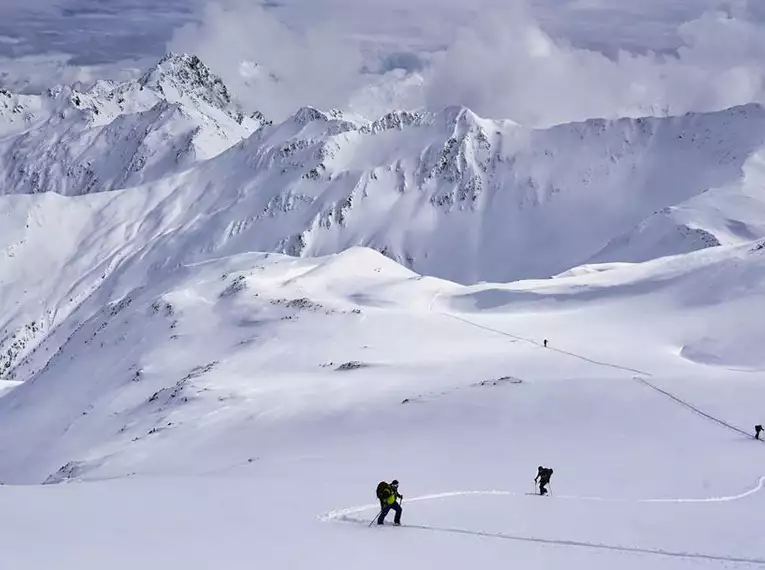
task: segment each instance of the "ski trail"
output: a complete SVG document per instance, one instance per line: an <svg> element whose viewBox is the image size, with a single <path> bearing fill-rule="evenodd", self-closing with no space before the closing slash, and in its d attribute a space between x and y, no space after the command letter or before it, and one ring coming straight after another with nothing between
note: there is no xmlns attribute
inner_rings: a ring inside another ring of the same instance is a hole
<svg viewBox="0 0 765 570"><path fill-rule="evenodd" d="M676 504L699 503L719 503L737 501L753 495L761 491L765 488L765 476L759 478L759 480L756 486L739 494L719 497L697 498L649 498L632 500L626 499L610 499L594 497L558 496L554 496L555 498L593 501L624 502L647 503L672 503Z"/></svg>
<svg viewBox="0 0 765 570"><path fill-rule="evenodd" d="M497 490L476 490L472 491L456 491L425 495L406 499L407 503L431 500L461 496L480 495L492 495L519 496L523 494L513 492ZM354 514L373 509L379 509L379 504L373 503L331 511L320 516L319 518L324 521L339 520L345 515Z"/></svg>
<svg viewBox="0 0 765 570"><path fill-rule="evenodd" d="M509 534L498 532L490 532L448 527L404 524L404 528L465 535L565 547L575 547L679 558L741 563L757 565L765 565L765 559L740 557L690 552L682 552L581 541L561 539L551 539ZM761 476L755 487L738 494L720 497L698 498L652 498L631 500L615 498L568 496L548 496L547 499L608 502L637 503L717 503L735 501L752 496L765 488L765 476ZM365 511L377 511L378 505L374 503L330 511L318 518L325 522L337 522L369 525L370 521L356 516ZM495 490L472 490L431 494L407 499L407 503L425 501L464 496L524 496L528 493Z"/></svg>
<svg viewBox="0 0 765 570"><path fill-rule="evenodd" d="M647 376L653 376L652 373L607 362L595 360L579 354L550 346L544 349L562 354L596 365ZM483 330L504 336L519 341L525 342L542 348L543 345L535 340L519 336L483 325L474 322L450 313L439 313L444 316Z"/></svg>
<svg viewBox="0 0 765 570"><path fill-rule="evenodd" d="M746 436L748 438L752 438L751 434L732 425L719 418L705 412L691 404L685 400L655 385L640 377L632 377L637 381L659 393L667 397L697 414L739 434Z"/></svg>
<svg viewBox="0 0 765 570"><path fill-rule="evenodd" d="M689 552L680 552L657 549L634 547L592 542L558 539L549 539L502 533L469 530L457 528L406 524L403 528L474 536L548 545L606 550L627 553L643 554L679 558L741 563L757 565L765 565L765 559L740 557ZM336 519L343 522L367 524L369 521L346 516Z"/></svg>
<svg viewBox="0 0 765 570"><path fill-rule="evenodd" d="M733 431L748 438L752 438L751 433L734 426L719 418L707 413L691 404L685 400L653 384L641 376L633 376L633 379L639 382L701 416L710 420L725 428ZM644 376L653 377L652 373L618 365L595 360L575 353L548 346L545 350L551 350L563 354L597 365L634 373ZM523 341L541 347L539 342L479 324L455 315L447 313L440 314L471 326L511 338L517 341ZM430 306L435 302L435 297Z"/></svg>
<svg viewBox="0 0 765 570"><path fill-rule="evenodd" d="M630 503L673 503L677 504L698 503L719 503L737 501L751 496L765 489L765 476L761 476L754 487L738 494L718 497L696 498L655 498L633 499L564 495L549 495L546 499L601 502ZM527 493L499 490L470 490L466 491L455 491L424 495L406 499L406 503L418 502L465 496L507 496L518 497L527 496ZM350 515L372 510L377 510L379 506L377 502L330 511L318 517L325 522L340 520Z"/></svg>

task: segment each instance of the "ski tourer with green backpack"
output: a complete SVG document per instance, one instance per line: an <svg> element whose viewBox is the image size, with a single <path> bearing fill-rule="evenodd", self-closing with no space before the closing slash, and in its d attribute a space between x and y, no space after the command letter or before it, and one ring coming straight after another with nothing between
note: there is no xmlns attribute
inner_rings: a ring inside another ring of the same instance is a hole
<svg viewBox="0 0 765 570"><path fill-rule="evenodd" d="M378 484L376 492L376 496L380 502L381 511L377 519L377 525L383 525L385 518L390 510L395 511L394 525L400 525L401 521L402 509L401 504L396 500L404 498L398 491L399 482L395 479L390 483L383 481Z"/></svg>

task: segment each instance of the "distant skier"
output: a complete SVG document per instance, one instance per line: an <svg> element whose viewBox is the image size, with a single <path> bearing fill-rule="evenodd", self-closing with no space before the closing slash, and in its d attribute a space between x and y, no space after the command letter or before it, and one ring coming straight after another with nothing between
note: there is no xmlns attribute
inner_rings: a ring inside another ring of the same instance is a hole
<svg viewBox="0 0 765 570"><path fill-rule="evenodd" d="M544 339L543 344L546 349L548 346L548 340L546 339Z"/></svg>
<svg viewBox="0 0 765 570"><path fill-rule="evenodd" d="M755 439L760 439L760 434L763 430L763 426L761 425L756 425L755 428Z"/></svg>
<svg viewBox="0 0 765 570"><path fill-rule="evenodd" d="M553 472L553 468L546 468L542 466L538 466L538 473L534 481L539 483L539 491L540 495L545 495L547 492L546 486L549 484Z"/></svg>
<svg viewBox="0 0 765 570"><path fill-rule="evenodd" d="M395 511L394 524L401 525L402 506L396 500L404 498L398 491L399 482L395 479L389 484L384 481L380 482L377 487L376 495L380 502L381 510L377 520L377 525L383 525L385 517L391 509Z"/></svg>

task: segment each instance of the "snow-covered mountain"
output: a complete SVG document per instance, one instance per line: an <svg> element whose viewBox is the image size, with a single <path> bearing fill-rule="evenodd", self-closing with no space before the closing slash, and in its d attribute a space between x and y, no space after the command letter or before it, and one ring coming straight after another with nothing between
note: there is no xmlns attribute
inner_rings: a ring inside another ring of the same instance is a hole
<svg viewBox="0 0 765 570"><path fill-rule="evenodd" d="M406 565L444 568L498 567L510 559L550 569L620 569L763 566L761 445L748 434L761 418L765 279L765 207L762 188L765 109L756 105L681 117L590 121L537 131L454 107L435 114L397 111L371 122L338 112L304 108L279 125L238 109L221 82L193 56L172 55L137 81L57 88L42 96L0 93L0 478L0 544L13 568L231 568L387 568L395 551ZM380 478L402 480L406 529L363 531L378 507L372 492ZM551 498L528 497L538 464L555 467Z"/></svg>
<svg viewBox="0 0 765 570"><path fill-rule="evenodd" d="M283 124L262 129L245 142L207 164L200 185L218 189L219 239L216 248L243 241L260 250L284 252L293 255L324 255L355 245L370 246L418 272L463 282L494 281L548 276L588 261L611 242L658 211L685 202L715 187L739 184L746 175L743 167L765 142L765 110L755 105L704 115L612 121L592 121L535 131L510 123L481 119L466 109L448 109L436 115L391 114L367 126L305 109ZM249 170L237 166L246 161Z"/></svg>
<svg viewBox="0 0 765 570"><path fill-rule="evenodd" d="M258 113L247 116L235 105L222 82L195 56L170 54L138 80L122 83L99 81L93 87L80 91L77 87L59 86L40 96L15 95L5 91L0 94L0 193L29 193L54 192L65 195L75 195L130 187L167 176L214 156L245 138L266 122Z"/></svg>
<svg viewBox="0 0 765 570"><path fill-rule="evenodd" d="M55 192L70 195L149 185L137 191L150 193L161 187L174 193L164 207L185 213L171 223L199 248L223 254L254 250L309 256L334 253L356 245L372 247L416 271L465 283L549 276L591 260L642 260L722 243L702 211L688 219L665 219L667 208L678 208L710 190L731 186L734 193L751 186L752 201L760 200L746 164L758 154L765 140L765 111L758 105L680 117L590 121L534 131L506 121L486 120L463 108L450 108L436 114L393 112L372 123L306 107L282 123L270 126L258 113L247 117L233 104L225 86L194 56L170 55L138 81L118 85L102 82L82 93L72 88L60 88L43 99L25 102L11 95L0 150L0 186L5 193ZM750 240L762 235L760 226L733 217L731 225L741 224ZM715 209L715 200L707 200L699 210ZM208 218L205 224L187 225L200 216Z"/></svg>
<svg viewBox="0 0 765 570"><path fill-rule="evenodd" d="M174 268L253 251L267 251L305 257L332 254L359 245L373 248L416 272L466 283L552 276L587 262L642 261L722 244L738 245L764 237L761 157L765 133L765 109L756 105L681 117L590 121L534 131L510 122L484 119L463 108L449 108L440 113L393 112L371 123L341 113L304 108L275 126L256 114L245 119L220 81L194 56L170 55L137 81L120 84L101 82L89 89L59 88L42 97L6 95L0 169L5 196L0 204L2 255L0 267L0 307L3 317L0 365L11 378L20 362L46 337L54 353L77 327L107 305ZM44 359L29 369L35 372L46 363Z"/></svg>

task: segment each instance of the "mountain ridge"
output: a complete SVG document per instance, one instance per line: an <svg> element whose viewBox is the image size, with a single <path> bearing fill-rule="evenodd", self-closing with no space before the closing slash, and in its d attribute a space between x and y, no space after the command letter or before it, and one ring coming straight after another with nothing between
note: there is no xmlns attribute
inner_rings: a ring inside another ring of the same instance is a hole
<svg viewBox="0 0 765 570"><path fill-rule="evenodd" d="M666 118L594 120L535 130L507 121L484 119L464 107L449 107L440 112L393 111L372 122L338 111L303 107L282 123L257 122L242 126L224 86L193 56L171 55L143 76L145 84L100 82L84 93L67 87L52 89L46 99L5 96L14 125L37 105L47 112L24 120L39 125L17 135L6 125L0 148L7 161L0 166L0 217L9 221L0 233L0 297L5 298L0 349L6 377L45 339L56 331L52 347L58 347L84 319L167 271L257 250L303 257L330 255L358 246L372 248L415 272L465 284L551 277L589 262L638 262L720 245L736 246L765 236L765 225L756 220L762 202L762 148L765 143L765 109L756 103L717 112ZM28 101L28 109L14 113L10 100ZM167 100L149 88L164 81ZM17 294L20 275L29 293ZM192 94L179 92L178 86L191 85ZM25 263L25 258L39 259L39 266ZM168 78L180 65L186 71Z"/></svg>

